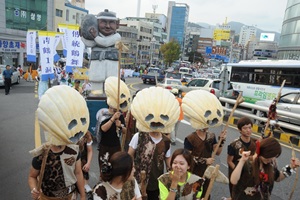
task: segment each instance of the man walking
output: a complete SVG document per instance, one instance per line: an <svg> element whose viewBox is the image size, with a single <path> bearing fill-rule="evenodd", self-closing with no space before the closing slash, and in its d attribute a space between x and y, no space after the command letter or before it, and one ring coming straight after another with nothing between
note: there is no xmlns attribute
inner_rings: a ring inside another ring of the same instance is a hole
<svg viewBox="0 0 300 200"><path fill-rule="evenodd" d="M8 95L10 90L11 84L11 78L13 74L13 73L10 68L10 65L6 65L6 70L3 71L2 75L4 80L5 90L5 95Z"/></svg>

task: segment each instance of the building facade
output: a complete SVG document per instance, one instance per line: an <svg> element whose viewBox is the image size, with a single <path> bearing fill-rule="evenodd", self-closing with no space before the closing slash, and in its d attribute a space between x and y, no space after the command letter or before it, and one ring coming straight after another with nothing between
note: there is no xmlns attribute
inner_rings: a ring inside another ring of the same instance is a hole
<svg viewBox="0 0 300 200"><path fill-rule="evenodd" d="M73 5L68 1L37 0L26 1L12 0L1 0L0 3L0 64L8 64L14 66L20 65L26 68L28 64L26 58L26 36L27 30L32 30L57 31L58 25L59 23L72 24L80 24L82 17L88 13L88 11L82 8ZM69 13L69 22L67 19L67 13ZM39 62L38 54L37 56L37 63ZM37 43L37 53L39 48Z"/></svg>
<svg viewBox="0 0 300 200"><path fill-rule="evenodd" d="M278 59L285 59L300 60L300 0L288 0L285 12L284 20L283 21L281 34L280 38L278 52L278 56L277 54Z"/></svg>
<svg viewBox="0 0 300 200"><path fill-rule="evenodd" d="M257 31L256 27L252 26L242 26L242 27L240 31L239 41L238 44L242 46L245 46L250 39L254 36L255 38L256 34L256 29Z"/></svg>
<svg viewBox="0 0 300 200"><path fill-rule="evenodd" d="M174 1L169 1L168 7L167 24L168 41L169 41L173 39L178 42L181 48L182 56L184 55L185 44L186 34L187 36L186 31L188 23L189 11L189 7L187 4L183 3L177 3Z"/></svg>

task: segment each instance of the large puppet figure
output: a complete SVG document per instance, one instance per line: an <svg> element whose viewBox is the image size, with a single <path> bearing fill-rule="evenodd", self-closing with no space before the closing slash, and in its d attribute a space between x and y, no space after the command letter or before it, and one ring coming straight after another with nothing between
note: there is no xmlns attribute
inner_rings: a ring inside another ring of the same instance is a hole
<svg viewBox="0 0 300 200"><path fill-rule="evenodd" d="M85 200L84 182L81 167L79 148L76 143L87 131L89 124L89 113L84 98L74 89L68 86L59 85L61 86L55 86L47 90L45 94L41 98L36 112L38 121L45 133L45 138L47 142L31 152L34 157L32 161L32 165L30 171L28 181L33 200L39 198L42 200L54 199L52 200L65 199L71 200L76 194L76 187L80 194L80 200Z"/></svg>
<svg viewBox="0 0 300 200"><path fill-rule="evenodd" d="M80 30L82 36L82 40L86 47L91 47L92 49L90 60L89 79L92 86L91 91L92 89L91 95L98 96L103 93L103 84L106 78L110 76L118 76L118 51L115 47L116 42L121 40L121 36L116 31L119 26L119 21L115 13L106 9L95 16L90 14L85 16L83 20L81 25Z"/></svg>

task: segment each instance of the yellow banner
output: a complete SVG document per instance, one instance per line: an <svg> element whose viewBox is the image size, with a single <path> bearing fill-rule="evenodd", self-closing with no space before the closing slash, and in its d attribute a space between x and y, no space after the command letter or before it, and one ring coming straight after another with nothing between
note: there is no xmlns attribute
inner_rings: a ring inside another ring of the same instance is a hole
<svg viewBox="0 0 300 200"><path fill-rule="evenodd" d="M219 29L215 29L214 31L214 35L213 36L214 40L219 40L217 41L222 40L226 40L230 39L230 30Z"/></svg>
<svg viewBox="0 0 300 200"><path fill-rule="evenodd" d="M73 74L75 79L83 80L88 79L88 70L90 70L86 68L82 68L76 67L77 68L73 68Z"/></svg>
<svg viewBox="0 0 300 200"><path fill-rule="evenodd" d="M38 31L38 35L41 36L53 36L54 37L57 33L58 32L48 31Z"/></svg>

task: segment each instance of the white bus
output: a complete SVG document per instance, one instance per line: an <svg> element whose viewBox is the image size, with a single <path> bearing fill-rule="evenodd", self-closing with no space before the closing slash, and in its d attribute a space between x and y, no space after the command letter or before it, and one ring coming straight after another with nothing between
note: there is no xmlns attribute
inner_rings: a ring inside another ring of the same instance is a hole
<svg viewBox="0 0 300 200"><path fill-rule="evenodd" d="M292 91L300 91L300 61L294 60L252 60L250 61L242 61L238 63L228 63L227 67L229 78L232 83L234 90L242 92L243 97L246 102L254 103L258 100L272 100L276 97L282 82L285 78L286 81L283 89L281 93L282 95Z"/></svg>

